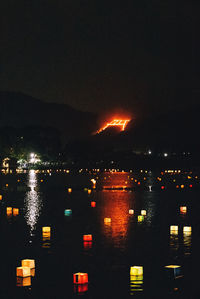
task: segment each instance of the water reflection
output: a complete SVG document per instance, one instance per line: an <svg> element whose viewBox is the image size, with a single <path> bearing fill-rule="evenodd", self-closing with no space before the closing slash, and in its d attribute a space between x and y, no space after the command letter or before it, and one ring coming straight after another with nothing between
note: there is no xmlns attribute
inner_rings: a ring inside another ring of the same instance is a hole
<svg viewBox="0 0 200 299"><path fill-rule="evenodd" d="M37 175L34 170L30 170L28 176L28 186L30 189L31 190L27 192L25 199L25 216L27 224L30 228L30 235L32 236L34 231L36 228L37 222L40 215L40 212L42 207L42 203L38 193L36 190L37 188Z"/></svg>
<svg viewBox="0 0 200 299"><path fill-rule="evenodd" d="M129 220L129 202L131 197L131 193L127 192L119 191L103 191L102 194L102 198L103 204L101 214L101 219L103 234L106 236L107 240L112 240L114 247L124 247L127 235L128 226ZM105 223L105 219L108 219L111 218L111 221Z"/></svg>

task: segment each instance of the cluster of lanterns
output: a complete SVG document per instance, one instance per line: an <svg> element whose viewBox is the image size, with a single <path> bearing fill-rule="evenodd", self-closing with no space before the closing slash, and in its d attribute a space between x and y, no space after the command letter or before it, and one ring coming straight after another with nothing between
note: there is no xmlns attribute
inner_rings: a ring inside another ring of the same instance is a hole
<svg viewBox="0 0 200 299"><path fill-rule="evenodd" d="M35 260L33 259L25 259L21 261L21 266L16 268L17 286L30 286L31 284L31 277L34 277L35 275Z"/></svg>
<svg viewBox="0 0 200 299"><path fill-rule="evenodd" d="M6 210L6 215L9 217L14 216L18 216L19 214L19 209L17 208L7 207Z"/></svg>

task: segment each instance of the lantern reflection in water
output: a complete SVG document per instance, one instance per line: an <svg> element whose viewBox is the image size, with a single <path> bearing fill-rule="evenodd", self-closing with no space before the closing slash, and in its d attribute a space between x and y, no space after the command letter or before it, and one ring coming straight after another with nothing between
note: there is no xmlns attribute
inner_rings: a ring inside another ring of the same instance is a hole
<svg viewBox="0 0 200 299"><path fill-rule="evenodd" d="M27 224L30 228L30 235L32 236L34 231L36 228L37 222L40 215L40 213L42 206L42 202L37 191L35 191L37 188L37 175L34 170L30 170L29 172L28 179L28 186L30 189L31 190L27 192L25 200L25 216Z"/></svg>
<svg viewBox="0 0 200 299"><path fill-rule="evenodd" d="M134 195L131 193L118 190L114 191L103 191L101 194L101 204L99 208L101 218L104 218L104 225L102 225L102 231L106 238L106 243L112 242L115 247L119 247L124 248L125 244L127 235L128 228L128 224L130 219L128 212L130 204L130 200ZM108 214L110 218L109 222L105 223L105 218ZM112 223L110 222L112 218Z"/></svg>
<svg viewBox="0 0 200 299"><path fill-rule="evenodd" d="M191 254L192 242L192 228L190 226L187 226L183 227L183 243L184 251L184 255L187 255Z"/></svg>
<svg viewBox="0 0 200 299"><path fill-rule="evenodd" d="M19 287L24 287L31 286L31 278L30 276L28 277L17 277L16 282L16 286Z"/></svg>
<svg viewBox="0 0 200 299"><path fill-rule="evenodd" d="M74 287L74 293L78 293L79 295L83 295L84 293L88 291L88 283L84 284L75 284Z"/></svg>

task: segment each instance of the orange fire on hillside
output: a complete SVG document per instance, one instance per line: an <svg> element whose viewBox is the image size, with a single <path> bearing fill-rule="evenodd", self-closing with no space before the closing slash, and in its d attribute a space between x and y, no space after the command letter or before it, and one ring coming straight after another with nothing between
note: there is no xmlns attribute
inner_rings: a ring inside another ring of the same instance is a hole
<svg viewBox="0 0 200 299"><path fill-rule="evenodd" d="M105 125L98 130L97 133L99 133L105 130L109 127L120 127L122 132L123 131L124 131L127 125L130 120L131 119L115 119L110 122L106 123L106 125Z"/></svg>

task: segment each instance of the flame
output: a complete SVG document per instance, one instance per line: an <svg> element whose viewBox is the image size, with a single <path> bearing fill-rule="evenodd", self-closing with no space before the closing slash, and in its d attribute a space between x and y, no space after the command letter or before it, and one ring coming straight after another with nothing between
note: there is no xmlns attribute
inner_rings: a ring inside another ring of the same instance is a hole
<svg viewBox="0 0 200 299"><path fill-rule="evenodd" d="M121 127L121 131L124 131L125 129L125 128L130 120L131 119L115 119L110 122L106 123L106 125L101 128L97 131L98 134L106 129L111 126L114 126Z"/></svg>

